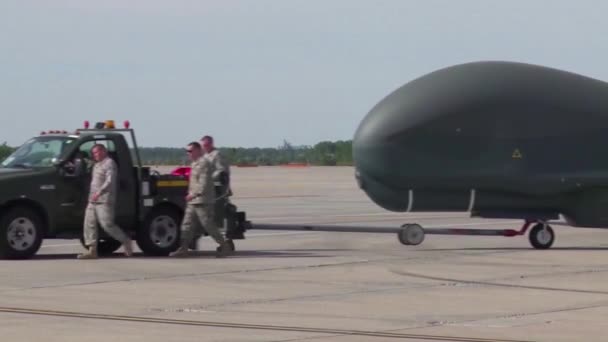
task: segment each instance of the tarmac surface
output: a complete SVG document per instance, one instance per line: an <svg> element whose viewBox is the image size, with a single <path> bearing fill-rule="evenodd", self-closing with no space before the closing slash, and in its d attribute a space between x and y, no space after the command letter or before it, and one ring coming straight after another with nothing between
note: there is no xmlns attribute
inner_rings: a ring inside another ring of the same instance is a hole
<svg viewBox="0 0 608 342"><path fill-rule="evenodd" d="M428 236L419 246L406 246L399 243L395 234L274 231L248 231L246 240L236 241L236 254L224 259L216 259L213 254L215 247L209 237L199 240L200 251L196 256L183 259L122 256L121 250L111 257L95 260L77 260L75 255L83 250L77 240L46 240L35 259L20 261L0 261L0 337L2 341L147 341L316 341L320 342L361 341L586 341L606 341L608 333L608 231L554 226L557 236L554 246L548 250L534 250L526 237ZM519 228L521 221L469 219L465 213L390 213L377 207L357 188L351 167L260 167L256 168L233 168L234 202L252 222L371 225L393 227L416 222L424 227Z"/></svg>

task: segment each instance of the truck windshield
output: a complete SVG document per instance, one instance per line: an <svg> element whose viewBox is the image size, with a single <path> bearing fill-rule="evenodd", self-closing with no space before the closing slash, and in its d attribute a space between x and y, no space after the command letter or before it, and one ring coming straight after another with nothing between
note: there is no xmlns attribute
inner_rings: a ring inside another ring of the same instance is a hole
<svg viewBox="0 0 608 342"><path fill-rule="evenodd" d="M38 137L30 139L22 145L14 152L4 160L1 164L3 168L22 168L45 167L51 167L56 160L63 152L65 148L75 141L75 138L56 136L53 137L50 136L46 137Z"/></svg>

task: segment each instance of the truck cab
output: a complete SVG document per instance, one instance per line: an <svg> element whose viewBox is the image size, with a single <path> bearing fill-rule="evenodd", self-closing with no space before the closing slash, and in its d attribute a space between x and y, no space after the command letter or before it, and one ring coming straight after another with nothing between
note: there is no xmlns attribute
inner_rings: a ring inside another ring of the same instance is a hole
<svg viewBox="0 0 608 342"><path fill-rule="evenodd" d="M48 131L28 140L0 164L0 259L20 259L29 258L36 254L44 239L79 239L83 242L83 224L93 163L91 149L95 144L102 144L107 148L109 156L116 162L118 169L118 194L116 198L115 215L116 223L130 235L146 255L167 255L179 246L180 225L185 206L185 198L188 182L185 176L167 174L162 175L141 164L134 132L125 121L125 129L117 129L112 120L95 124L95 128L89 129L87 121L84 128L71 133L66 131ZM115 251L122 245L99 229L99 254L107 254ZM233 218L237 215L244 220L244 214L227 207L232 216L226 219L233 225L237 224ZM131 138L134 148L130 148L125 135Z"/></svg>

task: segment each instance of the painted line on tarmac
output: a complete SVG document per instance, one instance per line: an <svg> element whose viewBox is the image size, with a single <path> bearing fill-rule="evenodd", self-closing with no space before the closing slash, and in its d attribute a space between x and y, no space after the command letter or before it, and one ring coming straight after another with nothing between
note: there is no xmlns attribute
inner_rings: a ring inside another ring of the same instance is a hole
<svg viewBox="0 0 608 342"><path fill-rule="evenodd" d="M525 342L520 340L496 338L464 337L466 336L444 335L418 334L384 331L372 331L330 328L260 324L213 321L206 321L150 317L80 312L35 309L8 307L0 307L0 312L5 313L27 315L37 315L55 317L63 317L115 321L173 325L184 326L255 330L298 332L335 335L358 336L378 337L437 341L484 342Z"/></svg>

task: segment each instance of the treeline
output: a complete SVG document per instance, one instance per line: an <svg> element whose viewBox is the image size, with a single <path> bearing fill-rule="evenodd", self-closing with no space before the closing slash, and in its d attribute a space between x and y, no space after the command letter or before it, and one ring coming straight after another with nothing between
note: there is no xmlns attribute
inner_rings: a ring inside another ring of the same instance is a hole
<svg viewBox="0 0 608 342"><path fill-rule="evenodd" d="M231 164L254 164L262 166L286 164L291 163L306 163L311 165L330 166L337 166L352 165L352 140L331 142L329 141L321 142L313 146L294 146L285 141L282 146L275 148L234 148L220 147L219 149ZM147 148L140 148L140 155L143 163L153 165L169 165L184 164L188 163L186 155L183 148L145 147Z"/></svg>
<svg viewBox="0 0 608 342"><path fill-rule="evenodd" d="M7 157L13 152L15 148L12 147L7 145L5 141L1 146L0 144L0 161L2 161Z"/></svg>
<svg viewBox="0 0 608 342"><path fill-rule="evenodd" d="M338 141L334 142L328 141L321 142L313 146L294 146L285 140L283 145L276 148L237 148L219 147L220 151L227 157L231 164L254 164L263 166L268 165L276 165L292 163L306 163L311 165L328 166L337 166L352 165L352 141ZM140 147L139 150L142 163L148 165L173 165L188 164L187 157L183 148L144 147ZM0 161L5 159L15 148L3 143L0 147Z"/></svg>

